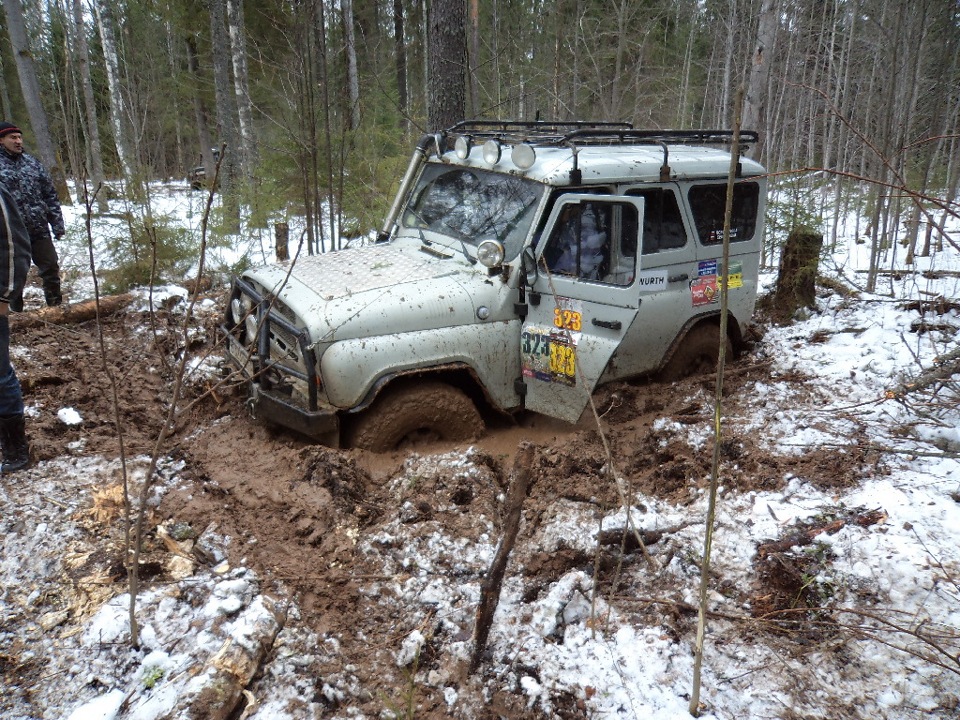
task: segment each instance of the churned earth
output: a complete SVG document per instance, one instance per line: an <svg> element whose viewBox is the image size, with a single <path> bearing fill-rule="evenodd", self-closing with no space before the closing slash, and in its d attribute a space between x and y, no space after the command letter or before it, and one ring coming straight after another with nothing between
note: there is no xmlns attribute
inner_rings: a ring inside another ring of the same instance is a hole
<svg viewBox="0 0 960 720"><path fill-rule="evenodd" d="M425 445L386 455L321 447L259 424L246 413L243 392L222 378L216 332L223 290L192 298L182 288L164 288L149 302L140 292L123 311L95 321L55 324L42 321L34 292L23 317L13 317L14 359L24 387L35 468L0 480L5 544L0 635L0 715L12 718L235 718L400 717L406 718L683 717L689 700L705 501L712 457L714 375L664 385L645 380L602 388L576 427L529 414L498 424L476 443ZM717 553L712 571L711 622L702 705L704 717L952 717L958 712L957 635L948 626L959 593L956 538L937 534L958 514L956 469L938 467L921 483L904 478L924 475L881 448L875 426L908 436L900 411L878 410L890 372L869 384L825 379L814 365L782 361L789 344L825 344L823 322L772 332L759 319L751 349L728 366L724 382ZM910 581L931 600L901 602L862 549L912 533L889 502L893 487L908 496L923 487L926 512L942 519L924 538L926 558L909 551ZM135 505L154 449L160 462L146 497L146 543L141 559L141 645L132 649L125 605L123 477ZM508 522L510 485L521 476L530 481L497 615L485 647L474 655L473 634L484 580ZM825 293L821 315L841 324L850 300ZM182 396L170 414L179 363L186 367ZM938 630L935 644L923 635L923 625ZM922 692L902 679L922 676Z"/></svg>

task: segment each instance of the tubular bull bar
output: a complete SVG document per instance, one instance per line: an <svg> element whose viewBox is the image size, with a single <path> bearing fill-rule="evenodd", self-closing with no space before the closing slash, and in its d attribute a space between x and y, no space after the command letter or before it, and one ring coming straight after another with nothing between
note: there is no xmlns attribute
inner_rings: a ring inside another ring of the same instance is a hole
<svg viewBox="0 0 960 720"><path fill-rule="evenodd" d="M249 397L246 405L253 417L288 428L330 445L337 446L339 442L339 417L334 409L320 407L318 399L319 379L316 372L316 356L309 344L309 334L305 329L296 327L273 308L271 300L262 296L250 283L238 277L234 282L224 320L220 327L227 345L226 358L247 380ZM274 328L279 328L296 341L303 364L303 370L270 357L271 335ZM304 382L307 389L307 407L303 407L287 395L277 390L270 378L277 375L295 378ZM248 332L245 317L238 322L232 318L234 302L244 296L252 302L247 315L256 320L256 342L246 344L236 337L238 331L244 338ZM249 349L252 343L256 347L255 351Z"/></svg>

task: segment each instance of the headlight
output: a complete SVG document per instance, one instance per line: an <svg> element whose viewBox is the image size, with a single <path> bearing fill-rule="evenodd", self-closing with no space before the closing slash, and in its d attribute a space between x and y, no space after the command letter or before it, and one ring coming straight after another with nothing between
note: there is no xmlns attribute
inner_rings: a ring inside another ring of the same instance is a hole
<svg viewBox="0 0 960 720"><path fill-rule="evenodd" d="M252 307L252 300L247 296L242 294L232 299L230 305L232 320L237 325L245 322L246 317L250 314Z"/></svg>
<svg viewBox="0 0 960 720"><path fill-rule="evenodd" d="M477 258L480 263L488 268L494 268L499 266L503 263L504 257L504 249L501 243L495 240L484 240L479 245L477 251Z"/></svg>
<svg viewBox="0 0 960 720"><path fill-rule="evenodd" d="M247 315L245 320L246 336L247 342L256 342L258 335L258 324L256 315L251 313Z"/></svg>

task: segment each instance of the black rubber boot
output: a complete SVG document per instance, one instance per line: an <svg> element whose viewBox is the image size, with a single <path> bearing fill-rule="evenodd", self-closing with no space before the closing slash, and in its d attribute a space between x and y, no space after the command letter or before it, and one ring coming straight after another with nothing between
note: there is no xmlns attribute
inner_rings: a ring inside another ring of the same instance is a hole
<svg viewBox="0 0 960 720"><path fill-rule="evenodd" d="M50 283L49 285L45 284L44 287L44 293L47 306L53 307L61 305L63 301L61 287L59 283L54 284Z"/></svg>
<svg viewBox="0 0 960 720"><path fill-rule="evenodd" d="M9 307L10 312L23 312L23 299L22 294L10 298Z"/></svg>
<svg viewBox="0 0 960 720"><path fill-rule="evenodd" d="M0 417L0 442L3 458L0 470L4 474L15 472L26 468L30 463L29 448L25 433L24 415L19 414L10 416Z"/></svg>

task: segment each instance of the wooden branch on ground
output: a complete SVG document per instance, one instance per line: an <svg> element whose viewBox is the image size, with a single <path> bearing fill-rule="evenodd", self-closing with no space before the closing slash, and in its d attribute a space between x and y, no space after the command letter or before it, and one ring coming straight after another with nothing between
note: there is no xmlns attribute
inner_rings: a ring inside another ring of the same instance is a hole
<svg viewBox="0 0 960 720"><path fill-rule="evenodd" d="M506 506L507 514L502 538L491 566L481 585L481 599L477 610L474 637L474 646L470 669L472 673L477 669L484 651L495 611L499 601L500 592L509 556L514 546L520 522L523 504L529 492L533 478L532 466L535 455L535 446L524 441L520 447L514 463L513 476L508 494Z"/></svg>
<svg viewBox="0 0 960 720"><path fill-rule="evenodd" d="M759 557L764 558L774 553L785 552L796 546L803 546L812 544L816 537L824 533L833 534L851 523L864 527L870 526L886 519L887 513L881 509L878 509L834 520L811 528L807 528L790 534L785 538L760 544L757 551Z"/></svg>
<svg viewBox="0 0 960 720"><path fill-rule="evenodd" d="M948 379L955 374L960 373L960 346L945 355L938 357L934 366L922 372L913 378L905 381L896 387L886 391L886 399L901 399L911 393L917 392Z"/></svg>
<svg viewBox="0 0 960 720"><path fill-rule="evenodd" d="M616 528L602 531L598 534L598 545L623 545L624 552L633 552L641 547L636 538L627 528ZM639 533L644 545L652 545L657 543L666 535L674 534L694 523L686 522L657 530L643 530Z"/></svg>
<svg viewBox="0 0 960 720"><path fill-rule="evenodd" d="M82 323L97 318L97 307L95 299L81 302L43 308L39 310L17 313L11 313L12 325L16 328L36 327L45 324L65 325ZM134 299L133 294L123 294L100 297L100 316L115 314L125 309Z"/></svg>

